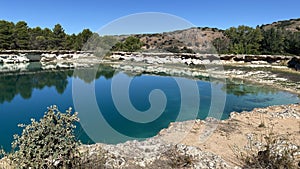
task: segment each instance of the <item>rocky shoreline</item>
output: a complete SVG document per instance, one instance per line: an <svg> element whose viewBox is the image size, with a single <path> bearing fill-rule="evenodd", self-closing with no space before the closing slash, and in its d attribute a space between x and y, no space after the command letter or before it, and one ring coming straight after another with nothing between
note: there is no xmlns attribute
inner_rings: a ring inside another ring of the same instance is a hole
<svg viewBox="0 0 300 169"><path fill-rule="evenodd" d="M30 51L8 50L0 51L0 73L24 72L26 72L29 68L30 63L40 63L41 69L45 70L64 69L71 69L76 67L80 67L84 66L87 67L90 65L81 64L81 61L77 60L82 60L87 57L94 61L95 59L91 52L85 51L84 52L78 51L38 51L34 50Z"/></svg>
<svg viewBox="0 0 300 169"><path fill-rule="evenodd" d="M10 54L37 54L39 55L44 53L55 54L70 54L87 53L93 53L93 51L82 51L66 50L0 50L0 54L7 54L5 55Z"/></svg>
<svg viewBox="0 0 300 169"><path fill-rule="evenodd" d="M284 134L289 133L294 137L294 141L291 145L300 146L300 142L299 127L294 124L300 123L300 104L291 104L293 105L275 106L271 106L266 108L254 109L253 111L240 113L232 112L229 119L220 121L210 120L196 120L171 123L167 129L163 129L157 136L148 139L144 141L129 141L115 145L102 144L86 145L82 146L82 151L88 151L90 156L99 156L99 152L105 159L104 167L109 168L155 168L159 166L163 168L171 168L168 161L176 156L185 156L190 158L193 162L186 168L205 168L209 169L222 168L243 168L244 164L236 159L233 150L228 147L236 145L242 147L247 145L247 136L261 133L268 130L272 127L274 133L279 134ZM213 134L209 136L207 141L203 142L199 141L199 137L202 135L204 127L211 125L211 123L217 123L217 127ZM184 139L178 143L178 134L181 135L184 129L188 129ZM260 116L263 116L266 127L259 127ZM296 154L296 162L300 162L300 148ZM281 143L278 143L277 148L281 148ZM171 157L169 152L173 152ZM192 125L192 128L186 127Z"/></svg>
<svg viewBox="0 0 300 169"><path fill-rule="evenodd" d="M239 54L235 55L217 54L202 54L196 53L198 54L182 53L145 53L131 52L133 53L127 52L114 52L110 57L116 60L122 60L134 62L143 62L149 64L175 64L180 63L190 65L216 64L230 64L249 63L255 65L271 65L269 64L276 65L285 65L296 70L300 70L300 56L296 56L274 55L243 55Z"/></svg>
<svg viewBox="0 0 300 169"><path fill-rule="evenodd" d="M37 62L49 62L54 61L67 60L76 59L80 57L92 56L93 52L91 51L79 51L59 50L0 50L0 64L14 64L18 63Z"/></svg>
<svg viewBox="0 0 300 169"><path fill-rule="evenodd" d="M80 62L87 62L91 63L90 58L95 63L106 61L119 61L140 63L144 63L150 65L180 64L184 64L189 66L198 65L206 65L210 64L215 65L227 65L246 64L252 67L288 67L296 70L300 70L300 56L292 56L270 55L229 55L207 54L174 53L150 53L128 52L113 52L110 56L102 57L95 57L92 51L35 51L37 50L29 51L14 51L6 50L4 51L0 51L0 64L4 65L7 67L11 67L15 66L19 64L31 62L39 62L45 65L53 65L49 67L53 69L54 63L75 63L80 64ZM75 67L76 65L67 64L71 68ZM64 68L68 68L65 65Z"/></svg>
<svg viewBox="0 0 300 169"><path fill-rule="evenodd" d="M95 161L94 166L100 166L103 168L157 168L177 168L232 169L247 168L243 162L238 159L232 147L236 146L242 149L246 148L249 143L254 138L264 136L268 131L279 136L285 135L292 138L289 143L285 141L273 143L274 153L280 153L282 149L287 147L294 150L293 155L296 163L300 163L300 136L299 132L300 116L300 103L288 105L272 106L264 108L257 108L251 111L239 113L232 112L229 119L219 121L210 119L202 120L195 120L171 123L168 128L164 129L155 136L144 141L129 141L115 145L104 144L100 143L89 145L85 145L81 146L80 151L88 154L84 157L90 161ZM205 131L204 129L212 124L217 126L213 133L203 142L198 140ZM3 158L0 162L0 168L10 168ZM262 142L259 144L252 142L261 146L266 143ZM178 136L182 137L181 141L178 141ZM182 136L182 132L186 132L186 134ZM261 125L263 119L264 126ZM103 164L96 164L100 162Z"/></svg>
<svg viewBox="0 0 300 169"><path fill-rule="evenodd" d="M189 65L217 64L224 64L249 63L259 65L263 64L264 65L270 64L275 65L285 65L296 70L300 70L300 56L271 55L245 55L239 54L235 55L219 54L206 54L176 53L153 53L131 52L113 52L110 56L104 58L111 60L122 60L134 62L141 62L149 64L176 64L181 63ZM55 51L33 50L2 50L0 53L0 63L17 63L38 61L43 62L49 62L63 60L68 60L77 59L83 57L93 57L94 55L93 51L71 51L59 50ZM99 57L99 59L103 59L103 57Z"/></svg>

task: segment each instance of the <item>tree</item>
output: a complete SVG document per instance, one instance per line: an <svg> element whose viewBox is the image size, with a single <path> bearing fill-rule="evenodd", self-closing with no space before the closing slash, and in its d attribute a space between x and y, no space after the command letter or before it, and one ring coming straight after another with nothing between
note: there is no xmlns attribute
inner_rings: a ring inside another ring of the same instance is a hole
<svg viewBox="0 0 300 169"><path fill-rule="evenodd" d="M80 36L82 44L83 45L93 36L93 32L88 29L84 29L78 36Z"/></svg>
<svg viewBox="0 0 300 169"><path fill-rule="evenodd" d="M43 30L39 27L35 27L37 28L33 28L29 30L30 36L30 49L42 50L47 48L47 44L45 35L43 34Z"/></svg>
<svg viewBox="0 0 300 169"><path fill-rule="evenodd" d="M28 49L29 47L29 38L30 40L28 29L29 29L26 22L22 21L21 21L16 24L13 32L14 44L14 48L17 49Z"/></svg>
<svg viewBox="0 0 300 169"><path fill-rule="evenodd" d="M124 43L120 42L118 42L113 46L112 50L115 51L124 51L125 47L124 48Z"/></svg>
<svg viewBox="0 0 300 169"><path fill-rule="evenodd" d="M51 29L47 28L46 28L41 32L43 32L43 36L44 36L46 41L45 45L47 50L55 49L54 48L52 42L53 37L53 33Z"/></svg>
<svg viewBox="0 0 300 169"><path fill-rule="evenodd" d="M261 43L261 50L263 54L283 54L284 52L284 36L282 30L277 29L273 28L266 30L262 30L263 38L262 42Z"/></svg>
<svg viewBox="0 0 300 169"><path fill-rule="evenodd" d="M13 45L13 35L14 23L2 20L0 20L0 49L11 49L11 48Z"/></svg>
<svg viewBox="0 0 300 169"><path fill-rule="evenodd" d="M64 44L66 40L66 35L64 31L64 30L60 24L56 24L53 29L53 33L52 42L51 44L53 49L64 49Z"/></svg>
<svg viewBox="0 0 300 169"><path fill-rule="evenodd" d="M225 31L225 35L230 39L230 48L228 52L230 53L241 54L259 54L260 52L260 43L263 38L260 28L253 29L253 28L246 26L240 26L237 28L233 27L228 29Z"/></svg>
<svg viewBox="0 0 300 169"><path fill-rule="evenodd" d="M142 43L139 38L137 38L133 36L128 36L130 37L126 38L124 42L119 42L114 45L116 46L113 46L112 50L115 51L133 52L140 50L143 44Z"/></svg>
<svg viewBox="0 0 300 169"><path fill-rule="evenodd" d="M79 50L80 48L80 46L79 48L76 42L77 42L77 36L74 34L71 35L67 36L66 39L65 45L65 49L70 50Z"/></svg>
<svg viewBox="0 0 300 169"><path fill-rule="evenodd" d="M228 52L229 50L230 40L229 38L225 36L226 37L223 37L217 38L212 41L212 43L218 53L219 54L223 54Z"/></svg>
<svg viewBox="0 0 300 169"><path fill-rule="evenodd" d="M131 36L127 38L126 39L124 43L125 47L125 51L132 52L134 52L141 49L142 45L142 43L139 38L133 37L135 36Z"/></svg>
<svg viewBox="0 0 300 169"><path fill-rule="evenodd" d="M285 38L284 42L285 46L285 52L291 54L296 55L300 55L300 32L291 32L287 31L285 34Z"/></svg>
<svg viewBox="0 0 300 169"><path fill-rule="evenodd" d="M255 27L257 28L250 30L249 34L247 35L249 36L247 40L249 40L245 43L247 44L246 47L246 53L253 54L258 54L262 53L260 51L260 45L263 38L262 33L259 27Z"/></svg>
<svg viewBox="0 0 300 169"><path fill-rule="evenodd" d="M89 29L85 29L75 37L74 36L72 37L73 39L74 46L72 47L76 50L83 50L84 46L93 35L93 31L92 33Z"/></svg>

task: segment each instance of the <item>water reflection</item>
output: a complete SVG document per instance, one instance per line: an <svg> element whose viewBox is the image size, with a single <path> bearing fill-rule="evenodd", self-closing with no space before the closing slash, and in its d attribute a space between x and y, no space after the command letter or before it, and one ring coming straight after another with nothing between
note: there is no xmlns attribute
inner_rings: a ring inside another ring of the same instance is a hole
<svg viewBox="0 0 300 169"><path fill-rule="evenodd" d="M32 94L33 89L42 89L46 86L49 87L54 86L57 92L61 94L64 92L68 83L67 78L72 76L73 72L69 70L67 71L53 71L29 73L24 74L2 75L0 77L0 91L1 89L0 98L0 103L2 103L6 101L9 102L13 100L15 96L19 94L25 99L30 99Z"/></svg>
<svg viewBox="0 0 300 169"><path fill-rule="evenodd" d="M223 90L227 92L227 94L232 94L236 96L242 96L251 94L254 95L258 95L259 93L268 94L273 94L279 91L278 90L278 89L267 87L269 86L257 85L248 83L248 84L242 80L227 80L226 82L226 86L223 87Z"/></svg>
<svg viewBox="0 0 300 169"><path fill-rule="evenodd" d="M30 99L34 89L38 89L42 90L45 87L55 87L56 91L60 94L64 93L65 90L68 84L68 80L67 79L74 76L84 80L84 82L89 83L103 76L107 79L109 79L113 77L115 71L112 67L104 65L99 66L99 68L96 77L93 77L88 74L76 74L76 76L73 75L73 70L42 70L40 66L32 65L31 69L27 69L27 72L23 72L13 73L7 75L3 74L0 74L0 103L9 102L13 100L19 93L21 97L25 99ZM81 72L86 72L85 70Z"/></svg>

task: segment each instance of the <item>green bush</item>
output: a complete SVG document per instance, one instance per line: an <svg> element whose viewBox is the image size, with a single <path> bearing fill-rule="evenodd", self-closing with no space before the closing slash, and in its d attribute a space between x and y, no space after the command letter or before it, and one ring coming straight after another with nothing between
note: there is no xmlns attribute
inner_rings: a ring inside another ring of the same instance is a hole
<svg viewBox="0 0 300 169"><path fill-rule="evenodd" d="M31 119L31 124L28 125L20 124L19 127L24 127L23 131L21 136L17 135L14 135L14 140L12 144L14 152L13 152L7 156L11 163L18 168L73 168L80 165L80 154L78 148L81 143L75 139L74 132L75 127L74 123L78 121L77 113L71 113L71 108L64 113L61 113L56 106L50 106L44 116L40 121L36 121L33 119Z"/></svg>
<svg viewBox="0 0 300 169"><path fill-rule="evenodd" d="M119 42L115 44L116 45L112 47L111 51L116 51L131 52L135 52L139 50L140 50L143 45L143 44L140 40L139 38L132 36L128 36L130 37L126 38L124 42Z"/></svg>

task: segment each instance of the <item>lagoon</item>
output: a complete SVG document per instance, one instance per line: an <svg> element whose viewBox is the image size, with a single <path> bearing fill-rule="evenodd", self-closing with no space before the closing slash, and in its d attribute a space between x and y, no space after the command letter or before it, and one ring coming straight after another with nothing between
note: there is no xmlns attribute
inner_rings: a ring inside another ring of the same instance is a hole
<svg viewBox="0 0 300 169"><path fill-rule="evenodd" d="M76 133L77 138L86 144L91 144L97 142L109 143L114 144L127 141L129 139L142 139L154 136L163 128L166 128L171 122L176 121L182 103L180 89L176 81L173 76L166 74L141 73L137 74L120 71L116 71L113 67L106 65L99 65L96 74L92 77L87 74L74 74L74 70L42 70L36 67L29 72L23 73L1 74L0 77L0 144L6 151L10 150L10 144L13 139L13 135L22 131L17 125L21 123L26 124L30 123L30 118L40 119L50 105L57 105L59 109L63 112L70 107L75 107L73 97L73 90L72 85L75 80L85 85L95 84L95 98L104 121L99 121L99 123L107 123L113 131L127 137L115 137L109 133L109 129L97 128L97 126L93 126L93 131L98 134L97 139L91 138L90 131L86 131L89 121L84 119L93 109L86 108L82 111L79 111L79 117L83 117L82 121L77 124ZM288 104L300 102L298 96L294 94L265 86L247 83L242 83L232 80L227 80L226 84L221 82L209 82L207 78L193 77L180 77L181 80L188 83L192 82L197 85L199 94L199 109L195 118L187 108L180 114L184 117L180 120L204 119L207 117L211 104L211 90L213 85L218 86L220 92L226 96L225 107L221 115L221 119L225 119L229 117L230 112L235 111L240 112L245 111L249 111L257 107L266 107L272 105ZM142 123L130 120L121 115L112 94L112 82L115 77L132 78L128 91L131 104L137 110L143 112L148 110L151 106L149 99L150 92L158 89L165 94L166 103L161 116L150 122Z"/></svg>

